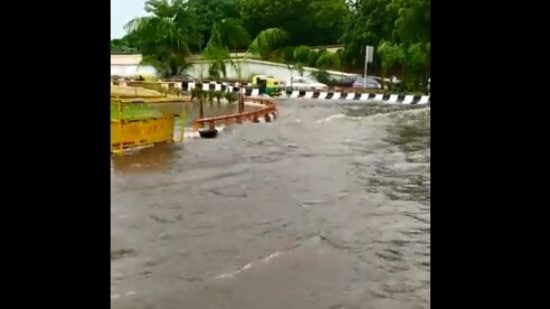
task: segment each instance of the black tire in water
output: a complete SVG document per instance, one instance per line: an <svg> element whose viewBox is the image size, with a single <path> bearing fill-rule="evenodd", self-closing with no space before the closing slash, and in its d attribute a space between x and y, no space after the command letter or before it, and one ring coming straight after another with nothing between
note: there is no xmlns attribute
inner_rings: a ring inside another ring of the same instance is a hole
<svg viewBox="0 0 550 309"><path fill-rule="evenodd" d="M218 133L218 130L216 129L211 129L213 130L207 129L203 130L199 130L200 137L203 138L216 138Z"/></svg>

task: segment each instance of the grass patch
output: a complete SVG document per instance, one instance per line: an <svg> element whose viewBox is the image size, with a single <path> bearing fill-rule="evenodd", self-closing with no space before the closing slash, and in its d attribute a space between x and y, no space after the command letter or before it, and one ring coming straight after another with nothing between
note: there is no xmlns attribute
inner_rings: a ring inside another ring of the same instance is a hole
<svg viewBox="0 0 550 309"><path fill-rule="evenodd" d="M151 118L160 117L162 114L158 109L153 106L144 104L137 104L131 103L122 105L122 114L121 116L120 105L121 104L113 103L111 105L111 119L118 120L139 120Z"/></svg>

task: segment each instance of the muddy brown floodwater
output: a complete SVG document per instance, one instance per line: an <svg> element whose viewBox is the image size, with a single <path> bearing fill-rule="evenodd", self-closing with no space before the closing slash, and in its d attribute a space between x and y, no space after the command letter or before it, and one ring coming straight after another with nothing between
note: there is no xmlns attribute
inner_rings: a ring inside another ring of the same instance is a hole
<svg viewBox="0 0 550 309"><path fill-rule="evenodd" d="M111 304L113 309L200 309L205 308L256 309L430 308L430 107L301 100L281 100L278 118L275 122L234 126L213 140L190 140L183 144L163 146L113 160L111 182Z"/></svg>
<svg viewBox="0 0 550 309"><path fill-rule="evenodd" d="M199 114L198 102L195 101L194 104L186 103L165 103L163 104L155 103L149 106L155 106L159 109L165 111L170 111L176 113L180 113L181 111L185 111L185 121L187 126L189 126L193 119L199 118L200 112ZM212 103L208 102L208 101L204 103L204 116L209 117L227 114L238 113L238 108L237 103L227 104L229 103L223 103L219 104L215 101ZM261 107L250 105L245 105L245 111L251 111L259 109Z"/></svg>

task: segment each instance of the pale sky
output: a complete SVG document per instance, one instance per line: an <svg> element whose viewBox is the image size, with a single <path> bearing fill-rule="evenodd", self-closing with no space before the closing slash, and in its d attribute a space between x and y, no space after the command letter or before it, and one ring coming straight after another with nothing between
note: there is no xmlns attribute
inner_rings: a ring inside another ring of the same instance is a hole
<svg viewBox="0 0 550 309"><path fill-rule="evenodd" d="M123 28L123 27L127 22L136 17L146 15L146 13L144 10L145 0L111 0L111 39L123 37L126 33Z"/></svg>

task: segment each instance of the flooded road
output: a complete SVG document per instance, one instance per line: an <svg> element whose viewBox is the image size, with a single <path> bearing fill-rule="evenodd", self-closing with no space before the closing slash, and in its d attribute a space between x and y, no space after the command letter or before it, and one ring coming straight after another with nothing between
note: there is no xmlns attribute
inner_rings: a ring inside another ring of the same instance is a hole
<svg viewBox="0 0 550 309"><path fill-rule="evenodd" d="M232 308L238 309L261 308L333 309L350 308L429 308L430 278L430 174L429 107L297 100L281 100L278 119L274 122L233 126L212 140L190 140L183 144L163 146L113 160L111 182L111 303L113 309Z"/></svg>

